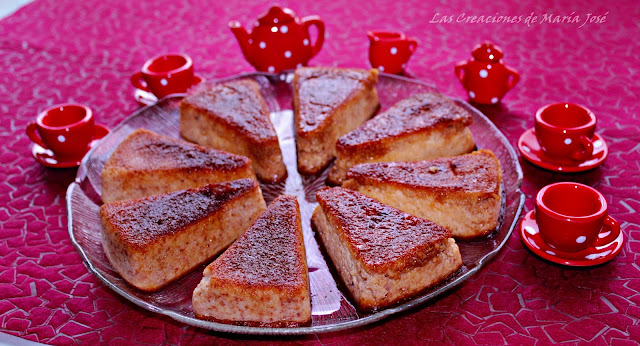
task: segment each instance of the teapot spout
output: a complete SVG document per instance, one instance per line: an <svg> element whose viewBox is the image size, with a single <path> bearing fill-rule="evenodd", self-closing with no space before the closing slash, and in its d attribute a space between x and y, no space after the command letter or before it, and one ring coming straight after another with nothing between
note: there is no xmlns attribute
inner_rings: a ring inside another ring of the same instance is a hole
<svg viewBox="0 0 640 346"><path fill-rule="evenodd" d="M241 26L240 22L236 21L231 21L227 24L236 38L246 59L250 62L252 61L250 55L250 46L251 46L249 42L250 38L249 34L245 28Z"/></svg>

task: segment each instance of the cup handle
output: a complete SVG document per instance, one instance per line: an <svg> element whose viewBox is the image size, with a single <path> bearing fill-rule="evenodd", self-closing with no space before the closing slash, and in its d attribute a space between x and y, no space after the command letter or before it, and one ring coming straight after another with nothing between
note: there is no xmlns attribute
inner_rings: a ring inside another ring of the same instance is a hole
<svg viewBox="0 0 640 346"><path fill-rule="evenodd" d="M131 80L132 85L137 88L145 91L150 92L150 91L146 82L143 78L143 76L142 72L137 72L132 75Z"/></svg>
<svg viewBox="0 0 640 346"><path fill-rule="evenodd" d="M456 77L460 80L460 82L464 83L465 77L466 71L465 73L467 62L468 61L462 61L456 64L454 69Z"/></svg>
<svg viewBox="0 0 640 346"><path fill-rule="evenodd" d="M312 46L312 50L311 57L315 56L320 50L323 44L325 36L325 29L324 22L317 16L313 15L302 18L302 22L308 34L309 26L316 26L318 31L318 35L316 41Z"/></svg>
<svg viewBox="0 0 640 346"><path fill-rule="evenodd" d="M35 143L46 149L49 149L44 143L37 132L37 126L35 123L31 123L27 126L26 131L26 133L30 140Z"/></svg>
<svg viewBox="0 0 640 346"><path fill-rule="evenodd" d="M577 161L583 161L591 157L593 153L593 143L592 139L584 135L583 135L579 137L580 144L585 148L581 151L576 151L571 154L571 158Z"/></svg>
<svg viewBox="0 0 640 346"><path fill-rule="evenodd" d="M409 49L411 53L413 53L417 47L418 45L417 39L412 37L411 37L406 40L409 42Z"/></svg>
<svg viewBox="0 0 640 346"><path fill-rule="evenodd" d="M612 242L619 236L620 232L620 227L619 223L615 219L608 215L607 215L603 223L605 227L603 227L598 236L598 238L595 243L595 246L601 246L606 245Z"/></svg>
<svg viewBox="0 0 640 346"><path fill-rule="evenodd" d="M510 89L514 87L518 82L520 79L520 74L514 69L505 66L507 70L508 74L508 89Z"/></svg>

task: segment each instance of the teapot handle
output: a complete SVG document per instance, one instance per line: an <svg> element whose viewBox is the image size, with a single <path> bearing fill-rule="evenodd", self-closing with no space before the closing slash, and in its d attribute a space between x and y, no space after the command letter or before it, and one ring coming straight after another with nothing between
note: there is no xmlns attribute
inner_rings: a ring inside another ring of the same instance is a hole
<svg viewBox="0 0 640 346"><path fill-rule="evenodd" d="M324 35L325 29L324 23L319 16L312 15L312 16L303 17L302 22L308 34L309 30L309 26L315 25L318 31L318 35L316 41L312 46L312 50L311 57L315 56L320 50L323 44L325 33Z"/></svg>
<svg viewBox="0 0 640 346"><path fill-rule="evenodd" d="M463 83L464 83L466 73L466 69L467 61L462 61L456 64L454 69L456 77Z"/></svg>
<svg viewBox="0 0 640 346"><path fill-rule="evenodd" d="M520 76L518 72L514 69L510 67L506 66L505 67L507 70L508 76L509 74L508 87L509 89L513 88L518 82L520 78Z"/></svg>

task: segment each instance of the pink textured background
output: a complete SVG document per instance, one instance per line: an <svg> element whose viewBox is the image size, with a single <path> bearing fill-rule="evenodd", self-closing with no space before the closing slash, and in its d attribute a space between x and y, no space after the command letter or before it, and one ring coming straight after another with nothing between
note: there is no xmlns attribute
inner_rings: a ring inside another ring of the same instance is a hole
<svg viewBox="0 0 640 346"><path fill-rule="evenodd" d="M640 216L640 146L638 84L640 6L634 1L609 1L602 4L579 4L575 1L550 1L527 4L498 0L490 2L385 1L335 0L327 3L282 1L300 15L320 14L327 26L326 44L311 64L368 67L366 29L399 30L419 38L420 44L409 65L409 74L435 84L448 95L464 98L464 91L453 75L453 64L469 57L472 45L487 38L503 47L507 64L519 69L523 80L505 98L501 106L481 108L515 145L521 133L532 126L535 109L549 102L570 101L585 104L598 115L598 131L610 146L611 154L602 167L582 174L554 174L522 162L527 211L533 207L532 197L543 185L558 181L578 181L595 187L607 197L611 215L620 221L627 240L621 254L608 264L586 269L566 268L543 261L525 249L516 233L496 259L459 288L426 305L367 327L334 333L284 338L267 338L272 341L298 341L306 343L391 343L406 342L501 343L524 344L560 342L592 342L596 344L625 344L640 340ZM190 327L135 307L106 288L85 268L67 236L64 193L77 171L47 169L34 162L24 128L44 107L72 100L92 106L99 122L113 127L138 108L128 78L149 56L168 51L185 52L194 58L197 73L211 79L253 70L243 57L226 24L231 18L249 24L272 4L268 1L213 1L39 0L0 22L0 144L0 331L31 340L49 343L77 341L109 343L237 343L264 338L223 334ZM457 16L464 12L469 15L521 15L551 13L565 15L608 14L605 24L579 26L575 24L429 24L435 13Z"/></svg>

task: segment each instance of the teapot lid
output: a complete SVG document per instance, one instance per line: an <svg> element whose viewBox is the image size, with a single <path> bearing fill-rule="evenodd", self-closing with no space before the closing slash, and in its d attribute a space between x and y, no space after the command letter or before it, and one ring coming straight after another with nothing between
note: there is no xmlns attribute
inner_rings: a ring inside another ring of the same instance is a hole
<svg viewBox="0 0 640 346"><path fill-rule="evenodd" d="M499 62L502 57L503 57L503 53L502 49L498 46L489 41L486 41L482 43L475 46L472 51L472 55L475 60L491 62Z"/></svg>
<svg viewBox="0 0 640 346"><path fill-rule="evenodd" d="M291 9L287 8L282 8L278 6L272 6L269 11L265 13L260 17L258 19L259 25L270 26L274 24L283 24L291 21L295 19L296 15Z"/></svg>

